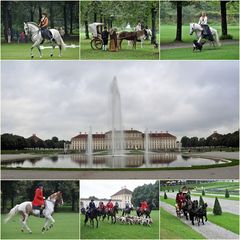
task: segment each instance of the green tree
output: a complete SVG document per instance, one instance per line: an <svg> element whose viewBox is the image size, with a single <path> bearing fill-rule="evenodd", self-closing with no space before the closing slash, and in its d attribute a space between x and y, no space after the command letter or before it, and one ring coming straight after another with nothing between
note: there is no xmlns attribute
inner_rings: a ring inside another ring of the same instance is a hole
<svg viewBox="0 0 240 240"><path fill-rule="evenodd" d="M168 198L166 192L164 192L164 199L167 199Z"/></svg>
<svg viewBox="0 0 240 240"><path fill-rule="evenodd" d="M227 188L225 191L225 198L229 198L230 197L229 190Z"/></svg>
<svg viewBox="0 0 240 240"><path fill-rule="evenodd" d="M216 215L222 215L222 210L219 202L217 196L215 199L213 210L213 214Z"/></svg>
<svg viewBox="0 0 240 240"><path fill-rule="evenodd" d="M200 196L199 201L199 207L204 205L204 201L202 197L203 196Z"/></svg>

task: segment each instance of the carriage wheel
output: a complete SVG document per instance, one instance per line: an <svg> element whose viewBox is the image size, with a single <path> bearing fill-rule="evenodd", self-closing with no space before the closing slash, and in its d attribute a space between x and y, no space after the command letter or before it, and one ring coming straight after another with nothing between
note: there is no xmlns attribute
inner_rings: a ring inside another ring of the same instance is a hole
<svg viewBox="0 0 240 240"><path fill-rule="evenodd" d="M101 50L102 48L102 40L100 39L92 39L90 45L91 43L91 48L94 50Z"/></svg>

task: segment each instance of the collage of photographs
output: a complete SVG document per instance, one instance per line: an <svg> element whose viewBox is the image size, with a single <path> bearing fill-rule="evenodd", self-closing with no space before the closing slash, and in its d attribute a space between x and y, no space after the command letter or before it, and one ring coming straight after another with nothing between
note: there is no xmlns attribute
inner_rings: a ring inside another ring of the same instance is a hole
<svg viewBox="0 0 240 240"><path fill-rule="evenodd" d="M239 239L240 218L239 147L239 0L85 0L45 0L41 1L1 0L1 192L1 239L76 239Z"/></svg>

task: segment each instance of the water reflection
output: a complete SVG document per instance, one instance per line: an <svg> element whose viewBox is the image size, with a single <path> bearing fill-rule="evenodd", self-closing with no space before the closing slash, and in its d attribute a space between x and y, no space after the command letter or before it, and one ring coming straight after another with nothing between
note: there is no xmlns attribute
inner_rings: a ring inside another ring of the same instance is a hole
<svg viewBox="0 0 240 240"><path fill-rule="evenodd" d="M93 155L90 162L87 155L83 154L79 154L63 155L54 156L23 160L9 163L2 163L4 166L16 168L17 167L21 167L28 168L32 167L45 168L125 168L150 168L173 167L190 167L196 165L209 165L222 163L222 161L209 159L197 158L182 156L181 154L171 153L149 153L148 157L148 161L145 162L144 155L127 155L123 156L99 155Z"/></svg>

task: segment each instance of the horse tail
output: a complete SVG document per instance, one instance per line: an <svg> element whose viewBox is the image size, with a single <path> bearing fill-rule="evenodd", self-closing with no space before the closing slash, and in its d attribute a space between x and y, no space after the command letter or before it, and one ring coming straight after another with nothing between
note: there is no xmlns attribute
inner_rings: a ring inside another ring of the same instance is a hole
<svg viewBox="0 0 240 240"><path fill-rule="evenodd" d="M12 208L8 214L8 215L4 221L4 223L6 223L13 217L17 214L19 205L18 203L16 206Z"/></svg>
<svg viewBox="0 0 240 240"><path fill-rule="evenodd" d="M217 46L221 46L221 44L219 40L218 32L216 31L215 35L216 39Z"/></svg>

